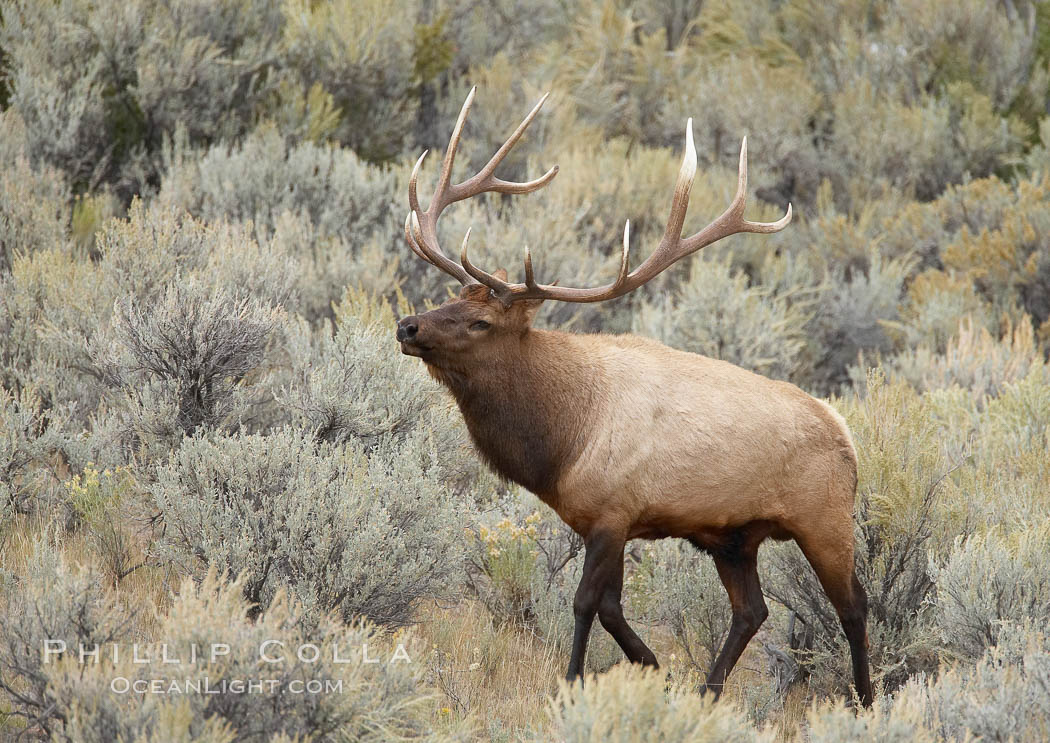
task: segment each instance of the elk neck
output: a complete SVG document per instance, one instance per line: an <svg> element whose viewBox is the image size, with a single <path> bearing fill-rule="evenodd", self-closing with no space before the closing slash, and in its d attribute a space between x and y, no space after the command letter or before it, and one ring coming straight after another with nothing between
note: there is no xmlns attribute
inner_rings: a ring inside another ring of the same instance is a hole
<svg viewBox="0 0 1050 743"><path fill-rule="evenodd" d="M429 372L451 391L465 420L469 433L482 458L501 476L523 486L551 505L557 500L557 484L562 474L578 459L586 442L586 435L601 402L603 371L594 364L587 364L587 355L577 348L573 335L553 331L529 330L518 343L504 345L494 354L451 370L428 365Z"/></svg>

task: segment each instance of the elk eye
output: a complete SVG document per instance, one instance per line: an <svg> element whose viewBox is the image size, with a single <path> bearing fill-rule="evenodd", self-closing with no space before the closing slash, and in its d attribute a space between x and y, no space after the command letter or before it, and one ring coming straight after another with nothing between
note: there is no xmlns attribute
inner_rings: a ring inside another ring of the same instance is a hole
<svg viewBox="0 0 1050 743"><path fill-rule="evenodd" d="M482 331L486 330L490 327L490 323L482 320L473 323L470 327L471 330Z"/></svg>

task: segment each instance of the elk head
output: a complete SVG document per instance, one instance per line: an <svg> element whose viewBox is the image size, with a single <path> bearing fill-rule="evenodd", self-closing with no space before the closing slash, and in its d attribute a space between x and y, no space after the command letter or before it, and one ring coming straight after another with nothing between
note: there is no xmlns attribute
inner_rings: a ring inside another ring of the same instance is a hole
<svg viewBox="0 0 1050 743"><path fill-rule="evenodd" d="M485 192L515 194L532 192L550 183L559 171L557 165L535 180L520 183L501 180L493 172L524 133L549 95L545 94L508 139L477 174L458 184L451 184L451 174L462 130L477 88L472 88L463 106L447 148L438 183L427 209L422 210L417 193L417 179L427 151L416 161L409 183L410 210L405 222L405 240L416 255L465 284L459 296L426 314L401 319L396 333L403 353L419 357L435 368L466 370L471 362L499 355L528 334L533 316L543 300L589 303L616 298L633 291L679 260L724 237L741 232L770 233L783 229L793 218L790 204L784 217L773 223L751 222L743 218L747 185L746 137L740 150L737 194L728 208L711 224L689 237L681 236L697 164L690 118L686 127L686 149L672 199L670 214L663 237L653 253L632 271L629 264L630 222L625 223L620 269L614 282L599 288L577 288L540 284L535 280L530 250L525 247L523 283L509 283L506 271L487 272L474 265L468 257L469 228L463 240L458 264L446 256L439 245L436 224L443 210L451 204Z"/></svg>
<svg viewBox="0 0 1050 743"><path fill-rule="evenodd" d="M404 354L419 357L430 366L451 371L466 371L475 363L483 363L490 358L512 352L530 328L532 319L543 300L526 300L505 305L494 296L489 288L481 284L473 283L463 287L457 297L450 299L441 306L422 315L403 318L398 325L397 338ZM501 270L494 275L506 279L506 272Z"/></svg>

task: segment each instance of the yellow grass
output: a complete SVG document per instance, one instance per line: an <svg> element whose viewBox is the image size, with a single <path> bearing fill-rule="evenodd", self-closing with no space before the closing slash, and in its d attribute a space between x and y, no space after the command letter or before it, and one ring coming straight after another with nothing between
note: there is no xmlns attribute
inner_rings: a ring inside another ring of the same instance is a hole
<svg viewBox="0 0 1050 743"><path fill-rule="evenodd" d="M516 740L518 731L543 728L547 721L547 705L568 665L569 657L528 631L508 623L496 623L481 603L465 600L449 607L431 603L420 608L414 632L430 650L427 678L438 696L434 715L451 723L471 723L478 741ZM765 694L770 682L764 675L765 660L757 638L745 652L726 685L725 701L746 708L748 699ZM779 741L797 741L811 699L805 686L798 685L788 690L782 709L772 713L766 723L776 732ZM684 659L671 637L655 631L649 639L670 681L700 686L701 674ZM604 632L597 622L591 634Z"/></svg>
<svg viewBox="0 0 1050 743"><path fill-rule="evenodd" d="M569 659L532 634L514 626L494 622L484 607L473 601L464 601L451 607L429 604L421 608L415 632L430 650L427 678L439 694L438 714L457 720L470 719L478 728L483 740L498 732L538 726L544 722L546 699L554 692Z"/></svg>

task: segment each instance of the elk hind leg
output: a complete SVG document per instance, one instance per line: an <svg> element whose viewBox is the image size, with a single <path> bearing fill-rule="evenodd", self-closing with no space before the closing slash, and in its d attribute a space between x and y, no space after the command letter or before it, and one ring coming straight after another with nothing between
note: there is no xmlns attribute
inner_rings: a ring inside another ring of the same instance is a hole
<svg viewBox="0 0 1050 743"><path fill-rule="evenodd" d="M717 696L721 694L726 680L748 643L768 616L768 610L763 597L757 570L757 542L749 544L745 543L711 551L718 574L728 594L732 609L732 620L727 638L707 677L705 688Z"/></svg>
<svg viewBox="0 0 1050 743"><path fill-rule="evenodd" d="M797 540L804 554L814 569L823 588L836 611L850 648L855 688L862 704L867 707L873 703L873 692L871 687L868 655L867 614L867 595L855 572L853 549L852 527L844 546L836 547L825 542Z"/></svg>

